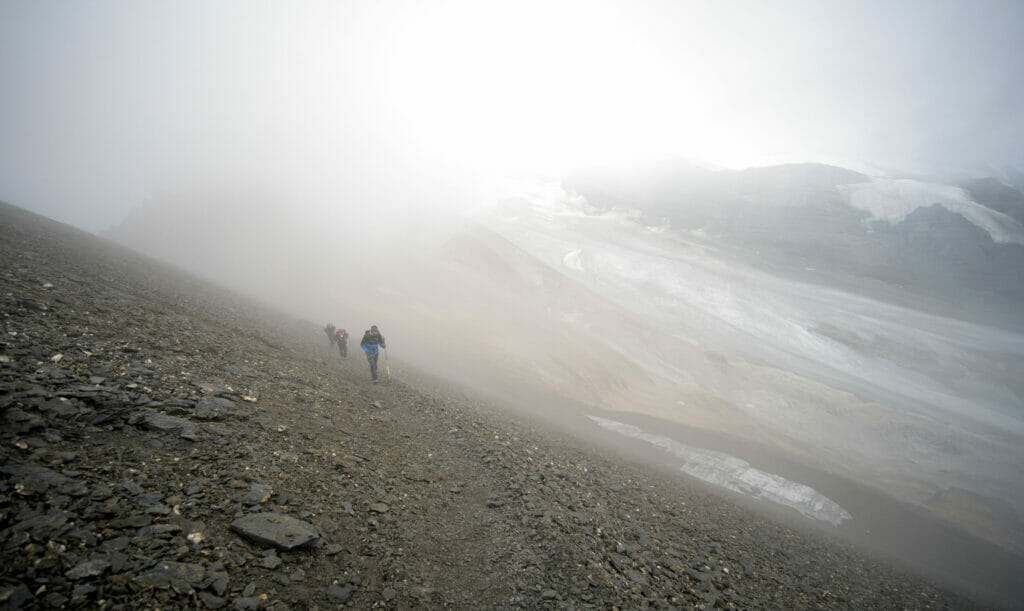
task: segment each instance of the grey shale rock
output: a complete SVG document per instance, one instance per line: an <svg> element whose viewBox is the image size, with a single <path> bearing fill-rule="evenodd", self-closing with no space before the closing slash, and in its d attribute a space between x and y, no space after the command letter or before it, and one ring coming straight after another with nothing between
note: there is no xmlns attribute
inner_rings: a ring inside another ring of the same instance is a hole
<svg viewBox="0 0 1024 611"><path fill-rule="evenodd" d="M215 610L223 608L228 603L225 599L207 592L199 592L198 596L207 609Z"/></svg>
<svg viewBox="0 0 1024 611"><path fill-rule="evenodd" d="M272 512L264 512L241 517L233 521L230 526L232 530L249 539L261 545L272 546L282 550L289 550L304 546L320 538L320 534L315 527L307 522L281 514Z"/></svg>
<svg viewBox="0 0 1024 611"><path fill-rule="evenodd" d="M234 394L235 391L221 381L199 381L193 384L204 393L210 395L215 395Z"/></svg>
<svg viewBox="0 0 1024 611"><path fill-rule="evenodd" d="M277 554L272 552L265 555L261 561L261 565L265 568L273 570L279 567L283 563L280 557L276 555Z"/></svg>
<svg viewBox="0 0 1024 611"><path fill-rule="evenodd" d="M170 433L176 433L182 436L191 435L196 435L198 431L197 425L185 419L150 411L145 411L138 414L138 421L146 429Z"/></svg>
<svg viewBox="0 0 1024 611"><path fill-rule="evenodd" d="M64 573L68 579L75 580L101 575L112 566L111 560L104 558L95 558L90 560L81 562L73 568Z"/></svg>
<svg viewBox="0 0 1024 611"><path fill-rule="evenodd" d="M264 484L254 483L251 488L248 494L243 498L241 500L244 504L252 506L261 504L268 501L274 490L269 486Z"/></svg>
<svg viewBox="0 0 1024 611"><path fill-rule="evenodd" d="M135 581L157 587L169 587L175 582L183 582L198 588L204 579L206 571L201 565L168 561L162 561L148 571L136 577Z"/></svg>
<svg viewBox="0 0 1024 611"><path fill-rule="evenodd" d="M233 608L243 611L248 611L262 609L264 602L262 597L252 596L251 596L237 598L232 605Z"/></svg>
<svg viewBox="0 0 1024 611"><path fill-rule="evenodd" d="M31 596L30 591L22 584L14 586L6 586L0 587L0 604L5 609L17 609L26 603Z"/></svg>
<svg viewBox="0 0 1024 611"><path fill-rule="evenodd" d="M337 604L343 604L348 602L352 598L353 590L349 585L343 586L336 584L331 584L327 590L327 597L330 602Z"/></svg>
<svg viewBox="0 0 1024 611"><path fill-rule="evenodd" d="M239 415L239 410L236 404L231 400L211 395L205 395L197 402L194 412L194 417L201 420L222 420L227 417L235 417Z"/></svg>
<svg viewBox="0 0 1024 611"><path fill-rule="evenodd" d="M0 467L0 472L11 477L15 487L15 492L20 494L33 493L43 493L52 487L60 487L68 481L67 477L49 468L31 464L16 464Z"/></svg>

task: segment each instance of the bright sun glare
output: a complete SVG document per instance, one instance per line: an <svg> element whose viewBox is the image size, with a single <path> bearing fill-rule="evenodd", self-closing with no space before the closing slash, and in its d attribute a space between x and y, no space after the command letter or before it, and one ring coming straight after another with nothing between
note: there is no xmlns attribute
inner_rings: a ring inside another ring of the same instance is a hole
<svg viewBox="0 0 1024 611"><path fill-rule="evenodd" d="M474 3L436 7L407 16L395 39L386 66L388 94L408 140L425 152L482 170L555 170L587 163L628 160L634 157L668 152L701 151L715 155L723 136L704 120L703 102L688 88L687 76L699 67L669 63L628 24L620 23L613 9L596 10L594 3L576 6L518 3L501 10Z"/></svg>

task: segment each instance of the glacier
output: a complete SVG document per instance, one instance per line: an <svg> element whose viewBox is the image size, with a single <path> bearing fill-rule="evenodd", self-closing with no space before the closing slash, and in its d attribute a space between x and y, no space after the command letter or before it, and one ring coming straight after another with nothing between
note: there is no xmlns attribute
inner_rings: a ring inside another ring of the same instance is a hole
<svg viewBox="0 0 1024 611"><path fill-rule="evenodd" d="M979 496L1008 502L1019 515L1024 515L1024 491L1019 484L1020 465L1024 463L1024 410L1018 373L1024 370L1024 333L930 314L849 292L771 275L732 257L709 236L677 231L654 231L627 210L597 210L578 195L548 185L477 213L479 222L545 264L621 307L644 331L606 319L602 327L595 326L584 311L561 318L584 331L601 328L593 337L646 372L671 384L678 393L661 404L622 404L614 409L643 413L685 424L703 418L702 426L721 425L720 429L773 440L814 459L821 468L868 483L906 501L925 505L947 488L965 489ZM917 198L925 206L933 198Z"/></svg>
<svg viewBox="0 0 1024 611"><path fill-rule="evenodd" d="M995 243L1024 245L1024 227L1010 216L974 202L965 190L956 186L906 179L872 178L871 182L846 184L837 186L845 202L853 207L868 212L872 218L895 224L900 222L916 209L937 204L956 214L960 214L968 221L987 232Z"/></svg>
<svg viewBox="0 0 1024 611"><path fill-rule="evenodd" d="M638 427L602 417L588 415L589 419L604 429L649 443L683 460L680 470L694 477L732 491L793 508L806 517L826 522L836 527L853 517L836 503L809 486L792 481L778 475L759 470L740 458L721 452L693 447L664 436L645 432Z"/></svg>

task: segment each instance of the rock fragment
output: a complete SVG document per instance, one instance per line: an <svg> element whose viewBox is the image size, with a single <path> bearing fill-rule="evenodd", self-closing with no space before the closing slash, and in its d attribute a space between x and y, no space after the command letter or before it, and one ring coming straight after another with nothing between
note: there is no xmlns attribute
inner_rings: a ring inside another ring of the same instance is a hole
<svg viewBox="0 0 1024 611"><path fill-rule="evenodd" d="M281 514L273 512L266 512L244 516L233 521L230 526L232 530L260 545L275 547L282 550L289 550L305 546L321 537L316 528L307 522Z"/></svg>
<svg viewBox="0 0 1024 611"><path fill-rule="evenodd" d="M73 568L64 573L68 579L75 580L98 576L102 574L111 567L111 561L106 558L95 558L90 560L81 562Z"/></svg>
<svg viewBox="0 0 1024 611"><path fill-rule="evenodd" d="M236 404L232 401L228 399L211 395L205 395L197 402L194 412L194 417L200 420L222 420L228 417L238 416L239 410Z"/></svg>
<svg viewBox="0 0 1024 611"><path fill-rule="evenodd" d="M145 428L149 430L178 434L183 437L190 436L196 436L198 432L198 428L196 424L182 418L167 415L156 412L147 411L138 415L138 422Z"/></svg>
<svg viewBox="0 0 1024 611"><path fill-rule="evenodd" d="M198 587L203 581L205 574L205 570L201 565L168 561L162 561L148 571L136 577L135 581L156 587L170 587L174 582L178 581L186 583L193 587Z"/></svg>
<svg viewBox="0 0 1024 611"><path fill-rule="evenodd" d="M338 584L333 584L327 588L327 597L330 602L337 604L343 604L348 602L351 598L354 590L348 585L342 586Z"/></svg>

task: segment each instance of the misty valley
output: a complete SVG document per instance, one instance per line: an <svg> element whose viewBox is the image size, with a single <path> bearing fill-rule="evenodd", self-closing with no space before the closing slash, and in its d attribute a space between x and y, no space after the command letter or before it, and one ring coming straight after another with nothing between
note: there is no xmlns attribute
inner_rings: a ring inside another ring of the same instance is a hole
<svg viewBox="0 0 1024 611"><path fill-rule="evenodd" d="M1024 1L747 0L254 1L4 0L0 10L0 609L679 609L1021 609L1024 601Z"/></svg>
<svg viewBox="0 0 1024 611"><path fill-rule="evenodd" d="M654 174L579 173L564 183L533 182L494 206L484 207L380 255L362 258L359 239L337 245L305 224L282 225L272 204L252 207L241 221L235 213L191 218L173 200L149 202L107 236L314 319L383 320L410 364L605 443L620 444L614 438L646 439L659 463L672 456L681 472L760 503L782 507L886 553L894 534L877 499L912 508L928 519L1018 557L1024 548L1019 467L1024 463L1023 372L1024 197L1011 188L993 193L991 183L955 186L905 180L899 185L830 166L810 165L712 172L683 164ZM957 561L909 535L897 555L928 570L950 573ZM210 234L182 250L174 237L186 231ZM675 439L658 431L679 429Z"/></svg>

